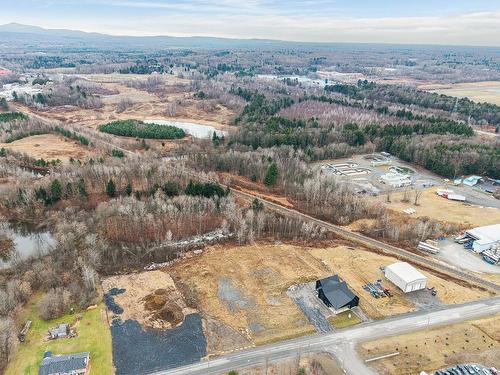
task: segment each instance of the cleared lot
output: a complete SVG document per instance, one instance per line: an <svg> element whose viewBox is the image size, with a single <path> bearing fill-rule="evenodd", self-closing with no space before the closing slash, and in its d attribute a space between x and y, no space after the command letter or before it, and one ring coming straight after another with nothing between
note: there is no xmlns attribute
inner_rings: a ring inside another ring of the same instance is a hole
<svg viewBox="0 0 500 375"><path fill-rule="evenodd" d="M432 187L423 190L418 202L418 206L414 206L414 193L410 191L409 194L410 202L403 202L405 193L400 191L390 194L391 202L387 203L386 196L372 198L396 212L401 213L408 208L412 208L417 212L411 216L428 217L439 221L456 223L461 225L465 228L495 224L500 222L500 209L491 207L483 207L446 199L436 194L437 187Z"/></svg>
<svg viewBox="0 0 500 375"><path fill-rule="evenodd" d="M492 366L498 366L498 358L500 358L500 315L490 318L471 321L444 327L419 331L414 333L391 337L364 343L358 346L358 351L362 358L366 359L397 352L401 354L392 357L371 362L371 366L380 374L393 375L417 374L422 370L430 372L455 364L472 362Z"/></svg>
<svg viewBox="0 0 500 375"><path fill-rule="evenodd" d="M184 260L164 269L184 291L189 290L189 299L195 299L198 309L204 317L210 317L248 338L250 344L261 344L314 332L315 328L299 307L286 293L290 286L304 283L335 274L339 275L360 298L360 308L371 318L375 319L441 304L464 302L490 296L488 292L463 286L422 270L429 279L428 285L437 289L438 295L434 298L427 289L418 293L405 295L383 277L380 267L396 262L396 258L329 242L321 247L307 247L288 244L257 244L249 246L213 246L198 257ZM383 285L390 288L394 296L376 299L363 289L363 285L383 278ZM207 336L209 343L214 335L208 331Z"/></svg>
<svg viewBox="0 0 500 375"><path fill-rule="evenodd" d="M72 158L82 160L91 155L93 150L73 140L68 139L62 136L53 134L45 134L27 137L10 143L0 144L0 148L4 148L8 150L25 153L30 156L37 159L54 160L58 159L62 161L67 161Z"/></svg>

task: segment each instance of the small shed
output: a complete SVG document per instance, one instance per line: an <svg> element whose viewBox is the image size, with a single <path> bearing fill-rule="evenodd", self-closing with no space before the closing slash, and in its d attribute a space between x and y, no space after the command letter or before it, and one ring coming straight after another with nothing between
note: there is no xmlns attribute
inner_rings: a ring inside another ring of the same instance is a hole
<svg viewBox="0 0 500 375"><path fill-rule="evenodd" d="M316 289L318 296L327 306L332 308L337 311L347 309L358 306L359 302L359 297L357 296L350 290L345 281L341 281L337 274L332 276L316 281Z"/></svg>
<svg viewBox="0 0 500 375"><path fill-rule="evenodd" d="M50 338L53 339L63 338L68 336L70 332L69 325L67 324L61 324L58 326L50 329L49 332Z"/></svg>
<svg viewBox="0 0 500 375"><path fill-rule="evenodd" d="M420 272L416 268L405 262L398 262L385 267L385 277L406 293L414 291L423 289L426 287L427 277Z"/></svg>

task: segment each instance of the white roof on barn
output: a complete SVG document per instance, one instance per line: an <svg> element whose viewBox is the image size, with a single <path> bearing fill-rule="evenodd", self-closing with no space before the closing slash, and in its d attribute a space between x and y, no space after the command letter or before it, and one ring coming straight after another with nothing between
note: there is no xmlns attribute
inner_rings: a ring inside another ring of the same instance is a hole
<svg viewBox="0 0 500 375"><path fill-rule="evenodd" d="M420 280L425 280L428 278L420 272L416 268L405 262L397 262L386 267L386 270L389 269L407 283Z"/></svg>
<svg viewBox="0 0 500 375"><path fill-rule="evenodd" d="M467 234L479 240L487 241L492 242L500 241L500 224L493 224L495 225L484 226L471 229L466 231Z"/></svg>

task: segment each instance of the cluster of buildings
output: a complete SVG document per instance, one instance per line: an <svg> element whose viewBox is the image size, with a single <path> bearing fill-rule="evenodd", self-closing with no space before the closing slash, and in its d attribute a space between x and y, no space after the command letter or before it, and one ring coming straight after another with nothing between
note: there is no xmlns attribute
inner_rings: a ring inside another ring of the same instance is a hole
<svg viewBox="0 0 500 375"><path fill-rule="evenodd" d="M318 297L325 305L333 310L337 313L350 309L359 305L359 297L352 292L346 283L340 279L338 275L334 275L329 277L322 279L316 281L316 290ZM405 293L425 289L427 284L427 277L420 272L416 268L405 262L397 262L384 268L384 273L385 277Z"/></svg>

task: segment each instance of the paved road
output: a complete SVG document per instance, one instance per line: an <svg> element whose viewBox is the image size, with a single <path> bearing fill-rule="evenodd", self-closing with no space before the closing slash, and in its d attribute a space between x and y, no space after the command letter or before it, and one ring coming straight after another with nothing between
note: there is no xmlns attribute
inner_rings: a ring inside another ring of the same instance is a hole
<svg viewBox="0 0 500 375"><path fill-rule="evenodd" d="M356 354L354 348L357 343L392 335L401 334L439 325L444 325L495 314L500 312L500 296L491 299L450 306L430 312L421 312L406 314L326 334L318 334L233 353L210 361L202 362L165 371L154 372L153 375L190 375L221 374L233 369L262 365L267 360L271 362L287 358L291 358L307 353L329 351L338 356L348 374L374 374Z"/></svg>

